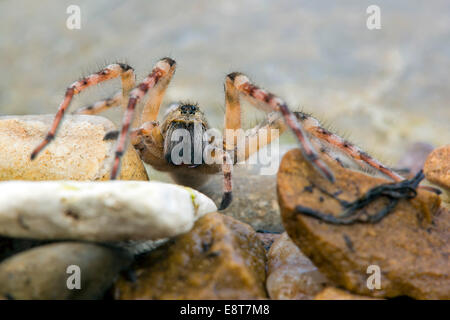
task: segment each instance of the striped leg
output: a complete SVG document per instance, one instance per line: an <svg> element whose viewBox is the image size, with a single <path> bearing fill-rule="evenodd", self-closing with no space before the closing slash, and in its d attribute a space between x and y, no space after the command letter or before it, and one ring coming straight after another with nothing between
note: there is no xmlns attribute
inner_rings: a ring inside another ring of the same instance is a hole
<svg viewBox="0 0 450 320"><path fill-rule="evenodd" d="M333 174L324 161L320 159L317 152L313 147L301 125L292 111L290 110L285 102L271 93L259 88L251 83L249 79L244 75L240 73L232 73L227 76L225 88L226 88L226 99L228 100L227 109L230 104L232 110L238 110L239 101L236 97L238 93L241 93L252 102L255 107L259 107L267 111L276 111L280 112L284 119L287 126L293 131L300 143L301 150L305 156L321 174L331 182L335 179ZM231 112L225 116L237 114L237 111ZM229 87L233 87L233 89L229 91ZM226 125L228 122L226 119Z"/></svg>
<svg viewBox="0 0 450 320"><path fill-rule="evenodd" d="M155 65L151 73L134 89L130 93L127 106L122 123L122 127L118 139L111 175L111 179L113 180L117 177L120 167L121 158L124 152L126 147L130 129L130 127L133 121L136 105L150 89L151 92L156 86L156 90L158 90L157 84L161 81L169 81L174 72L176 65L175 61L169 58L163 58Z"/></svg>
<svg viewBox="0 0 450 320"><path fill-rule="evenodd" d="M317 138L322 142L324 141L349 157L357 163L362 162L366 164L395 181L400 181L405 179L395 172L385 166L379 161L372 157L356 146L337 135L323 128L318 120L308 114L301 112L294 112L295 116L302 126L305 131ZM287 128L281 117L276 113L274 112L269 114L263 122L252 130L251 136L259 135L259 131L263 129L267 130L274 129L279 130L279 135L281 135ZM339 164L341 160L335 156L333 152L322 143L318 146L324 152L329 155L331 159L336 160ZM243 159L247 159L251 154L267 144L272 143L269 139L266 144L262 145L258 144L256 150L249 150L248 141L246 141L245 156Z"/></svg>
<svg viewBox="0 0 450 320"><path fill-rule="evenodd" d="M222 171L224 180L223 181L223 195L219 208L219 210L223 210L227 208L230 204L232 201L232 173L233 163L231 159L230 154L226 151L223 152L223 156Z"/></svg>
<svg viewBox="0 0 450 320"><path fill-rule="evenodd" d="M234 164L241 161L245 161L250 156L255 153L263 147L271 143L273 139L277 139L286 129L284 122L278 113L270 113L267 117L261 124L250 130L244 137L244 144L242 148L236 142L229 144L224 143L223 154L223 162L222 166L223 178L223 195L219 210L223 210L227 208L232 201L232 169ZM271 134L271 129L278 129L278 134L274 135ZM233 156L233 160L231 155L231 153Z"/></svg>
<svg viewBox="0 0 450 320"><path fill-rule="evenodd" d="M372 157L362 150L344 139L333 133L323 128L318 125L318 121L311 117L309 117L308 121L312 122L312 118L316 123L317 121L317 126L312 126L310 127L306 126L306 130L319 139L325 141L338 149L349 156L356 161L361 161L380 172L384 175L388 177L397 182L404 180L404 178L387 167L385 166L379 161Z"/></svg>
<svg viewBox="0 0 450 320"><path fill-rule="evenodd" d="M118 106L122 104L122 91L119 91L113 96L107 99L99 101L91 105L84 107L78 109L73 112L73 114L78 114L95 115L105 111L113 107Z"/></svg>
<svg viewBox="0 0 450 320"><path fill-rule="evenodd" d="M306 114L302 114L301 121L306 131L313 135L322 141L324 141L333 146L351 158L356 162L362 162L373 168L384 175L392 179L393 181L398 182L405 180L405 178L383 164L356 146L335 134L321 127L318 120ZM433 187L427 186L418 186L421 189L440 194L439 190ZM333 159L333 155L329 156Z"/></svg>
<svg viewBox="0 0 450 320"><path fill-rule="evenodd" d="M160 106L166 90L170 82L175 71L175 67L169 69L167 76L160 79L155 85L153 89L149 92L149 96L143 108L140 123L144 123L149 122L156 121L159 113ZM171 63L175 63L173 60L169 59Z"/></svg>
<svg viewBox="0 0 450 320"><path fill-rule="evenodd" d="M88 87L113 79L121 75L123 93L128 93L134 85L134 72L133 68L125 64L117 63L109 65L105 68L97 73L88 76L75 82L67 88L64 99L60 105L57 114L56 114L52 125L45 138L34 150L31 155L31 160L35 159L39 152L43 150L51 141L55 137L58 127L62 120L65 112L69 107L74 95L78 94Z"/></svg>

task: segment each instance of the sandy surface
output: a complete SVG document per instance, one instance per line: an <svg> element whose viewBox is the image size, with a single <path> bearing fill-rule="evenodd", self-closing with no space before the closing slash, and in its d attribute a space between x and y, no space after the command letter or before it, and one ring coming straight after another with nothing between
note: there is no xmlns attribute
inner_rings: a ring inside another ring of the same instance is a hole
<svg viewBox="0 0 450 320"><path fill-rule="evenodd" d="M395 163L408 142L427 141L437 146L450 142L448 125L450 118L448 75L450 66L450 1L375 1L381 8L382 30L370 31L366 28L366 9L373 1L346 1L340 5L332 1L250 1L117 1L76 1L81 6L82 22L81 30L67 30L66 25L66 8L75 1L20 1L5 0L0 2L0 88L0 114L36 114L56 111L65 89L74 80L97 69L107 63L119 60L128 62L137 69L138 79L142 79L159 57L170 55L178 61L178 70L165 101L182 100L198 101L215 126L222 126L223 82L226 73L239 70L246 73L258 83L285 98L292 108L303 108L329 123L334 128L390 164ZM74 101L73 108L107 96L119 87L119 81L98 89L90 89ZM107 114L119 120L119 111Z"/></svg>

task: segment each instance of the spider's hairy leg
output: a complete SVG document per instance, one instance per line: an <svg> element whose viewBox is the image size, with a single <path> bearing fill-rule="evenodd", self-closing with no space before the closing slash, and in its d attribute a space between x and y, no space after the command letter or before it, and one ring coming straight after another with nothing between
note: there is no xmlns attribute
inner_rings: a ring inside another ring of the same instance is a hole
<svg viewBox="0 0 450 320"><path fill-rule="evenodd" d="M237 91L243 94L255 107L259 107L258 103L261 103L264 108L269 110L276 111L281 113L288 127L293 131L300 143L302 152L307 160L327 179L333 183L335 179L333 173L319 156L309 140L304 130L294 114L288 107L286 103L278 97L271 93L259 88L250 82L250 80L243 74L235 72L228 75L226 81L231 85L235 87Z"/></svg>
<svg viewBox="0 0 450 320"><path fill-rule="evenodd" d="M134 72L133 68L125 64L119 63L109 65L95 74L92 74L77 81L70 85L66 90L65 96L59 107L58 111L55 116L53 123L45 138L34 150L31 155L31 160L35 159L39 152L43 150L51 141L55 137L58 127L62 120L65 112L69 107L74 95L78 94L89 87L115 78L121 76L123 92L127 92L134 84Z"/></svg>
<svg viewBox="0 0 450 320"><path fill-rule="evenodd" d="M113 107L118 106L122 104L122 91L119 91L113 96L104 100L98 101L95 103L91 105L84 107L78 109L73 112L73 114L78 114L95 115L107 110Z"/></svg>
<svg viewBox="0 0 450 320"><path fill-rule="evenodd" d="M169 58L163 58L157 62L149 75L134 89L130 93L126 110L123 118L121 130L118 138L114 160L111 175L112 180L116 179L120 166L121 158L125 150L131 125L133 121L136 105L150 89L150 91L158 85L159 81L164 81L168 77L170 78L174 71L176 66L175 61Z"/></svg>
<svg viewBox="0 0 450 320"><path fill-rule="evenodd" d="M161 104L167 88L172 78L175 71L175 61L167 58L169 62L173 64L165 76L158 81L150 92L147 100L142 111L140 122L141 123L156 121L158 116Z"/></svg>
<svg viewBox="0 0 450 320"><path fill-rule="evenodd" d="M306 123L305 130L319 139L328 143L350 157L357 162L360 161L368 165L381 173L386 176L397 182L405 179L384 165L379 161L372 157L362 150L356 146L337 135L320 126L319 121L309 116L305 116L308 118L303 121Z"/></svg>
<svg viewBox="0 0 450 320"><path fill-rule="evenodd" d="M232 173L233 163L229 154L227 151L223 150L223 155L222 153L223 159L222 167L223 179L223 196L220 204L218 210L223 210L227 208L230 204L232 201L233 196L232 195Z"/></svg>
<svg viewBox="0 0 450 320"><path fill-rule="evenodd" d="M320 140L325 142L331 145L350 157L356 162L361 162L373 168L384 176L388 177L394 181L399 182L405 180L405 178L397 173L395 171L384 165L378 160L374 158L350 142L331 132L320 126L320 124L318 120L308 115L302 113L301 117L296 113L297 116L302 123L306 131ZM440 195L440 190L434 187L421 185L417 187ZM339 159L333 157L333 155L328 155L333 159L339 162ZM327 153L326 148L324 148L325 152Z"/></svg>

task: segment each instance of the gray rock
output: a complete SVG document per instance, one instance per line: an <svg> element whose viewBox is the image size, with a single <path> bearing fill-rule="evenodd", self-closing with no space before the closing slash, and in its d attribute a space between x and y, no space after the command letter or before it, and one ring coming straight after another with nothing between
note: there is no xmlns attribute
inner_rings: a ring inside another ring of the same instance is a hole
<svg viewBox="0 0 450 320"><path fill-rule="evenodd" d="M42 246L17 254L3 261L0 265L0 297L8 299L94 299L101 298L121 269L127 267L131 262L131 256L115 249L86 243L62 242ZM68 267L72 265L78 266L81 272L80 289L68 289L67 282L73 283L69 277L73 276L74 272L67 273Z"/></svg>

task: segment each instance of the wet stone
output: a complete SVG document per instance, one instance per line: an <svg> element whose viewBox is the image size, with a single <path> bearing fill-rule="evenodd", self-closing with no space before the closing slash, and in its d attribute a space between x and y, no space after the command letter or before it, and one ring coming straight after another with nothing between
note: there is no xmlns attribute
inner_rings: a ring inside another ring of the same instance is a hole
<svg viewBox="0 0 450 320"><path fill-rule="evenodd" d="M440 199L436 194L420 189L416 198L412 200L401 199L391 213L375 224L359 222L351 225L334 225L299 213L296 209L297 205L337 216L342 210L336 198L350 202L356 200L371 188L389 181L379 178L371 177L363 173L345 169L334 163L328 163L335 175L337 181L332 185L321 177L311 165L304 160L300 150L293 150L284 156L278 174L278 194L284 224L289 235L304 254L308 256L320 271L339 286L357 294L375 297L386 297L407 296L418 299L450 299L450 285L448 257L450 253L450 211L439 209ZM370 290L367 285L368 274L367 270L370 265L379 266L381 273L381 288L377 290ZM386 207L386 199L378 199L365 208L362 213L370 214Z"/></svg>
<svg viewBox="0 0 450 320"><path fill-rule="evenodd" d="M156 249L143 257L129 270L128 276L121 276L114 286L114 294L116 299L191 299L195 300L208 299L263 299L267 297L264 286L265 280L265 251L263 245L251 227L230 217L217 213L210 213L198 220L190 232L175 238L168 243Z"/></svg>

